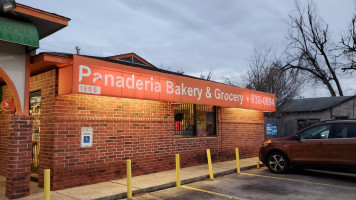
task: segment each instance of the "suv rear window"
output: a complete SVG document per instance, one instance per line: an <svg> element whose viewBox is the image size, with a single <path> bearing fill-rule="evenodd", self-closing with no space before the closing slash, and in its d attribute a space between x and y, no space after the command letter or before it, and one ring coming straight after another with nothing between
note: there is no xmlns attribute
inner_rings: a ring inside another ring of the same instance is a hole
<svg viewBox="0 0 356 200"><path fill-rule="evenodd" d="M334 138L356 138L356 124L335 124L335 127Z"/></svg>

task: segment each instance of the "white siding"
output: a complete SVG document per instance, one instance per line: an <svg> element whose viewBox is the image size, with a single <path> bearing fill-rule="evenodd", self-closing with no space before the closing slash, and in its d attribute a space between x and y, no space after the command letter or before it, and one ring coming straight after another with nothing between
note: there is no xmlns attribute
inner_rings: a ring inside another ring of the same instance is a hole
<svg viewBox="0 0 356 200"><path fill-rule="evenodd" d="M25 84L25 79L26 57L26 50L24 46L7 42L1 41L0 42L0 66L7 74L10 78L14 84L17 90L20 100L22 108L23 110L24 106Z"/></svg>
<svg viewBox="0 0 356 200"><path fill-rule="evenodd" d="M356 117L356 98L346 101L339 105L329 109L321 111L315 112L311 112L289 113L283 113L282 115L282 119L288 121L293 120L294 125L289 128L289 132L297 132L297 120L302 119L318 119L321 121L333 119L335 119L335 117L347 117L350 119L355 119Z"/></svg>

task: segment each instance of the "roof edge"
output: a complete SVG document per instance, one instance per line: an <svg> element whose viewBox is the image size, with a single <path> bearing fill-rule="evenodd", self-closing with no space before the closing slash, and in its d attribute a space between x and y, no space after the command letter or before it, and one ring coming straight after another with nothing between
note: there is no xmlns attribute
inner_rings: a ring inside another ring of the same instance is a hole
<svg viewBox="0 0 356 200"><path fill-rule="evenodd" d="M53 13L52 13L38 9L31 7L18 3L16 3L16 7L13 11L28 15L43 19L49 21L50 21L67 26L68 26L68 22L72 19Z"/></svg>
<svg viewBox="0 0 356 200"><path fill-rule="evenodd" d="M153 67L158 68L143 58L137 55L136 53L132 52L131 53L119 54L121 55L108 56L107 58L113 59L117 59L124 58L128 56L130 56L134 57L147 65Z"/></svg>
<svg viewBox="0 0 356 200"><path fill-rule="evenodd" d="M340 105L352 99L356 98L356 95L352 96L340 96L343 97L348 97L348 98L334 105L323 109L308 111L280 111L283 113L305 113L325 111L329 109ZM319 97L322 98L331 98L329 97ZM308 98L311 99L319 99L317 98ZM339 95L338 97L340 97Z"/></svg>

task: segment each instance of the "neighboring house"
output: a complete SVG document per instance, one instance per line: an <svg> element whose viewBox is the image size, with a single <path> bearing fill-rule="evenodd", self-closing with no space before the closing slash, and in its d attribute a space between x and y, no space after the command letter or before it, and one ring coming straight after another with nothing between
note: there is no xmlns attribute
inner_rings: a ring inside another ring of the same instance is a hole
<svg viewBox="0 0 356 200"><path fill-rule="evenodd" d="M293 99L288 105L281 109L280 119L267 119L267 121L273 122L277 122L278 133L278 137L282 137L290 135L311 125L325 120L340 119L356 119L356 96L339 96L337 97L325 97L315 98Z"/></svg>

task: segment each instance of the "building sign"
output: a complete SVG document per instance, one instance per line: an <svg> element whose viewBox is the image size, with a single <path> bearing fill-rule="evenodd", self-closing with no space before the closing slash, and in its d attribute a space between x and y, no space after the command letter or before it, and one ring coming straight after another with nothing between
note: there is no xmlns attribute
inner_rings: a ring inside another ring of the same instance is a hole
<svg viewBox="0 0 356 200"><path fill-rule="evenodd" d="M37 97L31 97L30 100L30 105L32 105L39 104L41 101L41 97L39 96L35 96Z"/></svg>
<svg viewBox="0 0 356 200"><path fill-rule="evenodd" d="M272 123L268 122L267 124L266 122L266 135L277 135L277 125L276 123Z"/></svg>
<svg viewBox="0 0 356 200"><path fill-rule="evenodd" d="M83 148L92 147L93 145L93 128L91 127L82 127L81 130L81 140L80 147Z"/></svg>
<svg viewBox="0 0 356 200"><path fill-rule="evenodd" d="M14 102L13 100L5 100L1 102L1 109L2 111L13 112L15 111L15 107Z"/></svg>
<svg viewBox="0 0 356 200"><path fill-rule="evenodd" d="M72 69L62 69L59 74L59 89L60 93L80 93L107 96L123 97L141 99L158 100L172 102L187 103L251 109L266 111L275 111L275 106L276 96L272 94L245 89L215 82L198 79L193 77L183 76L145 69L137 67L132 67L74 55L74 63ZM72 82L68 82L68 77L72 73L73 78Z"/></svg>

